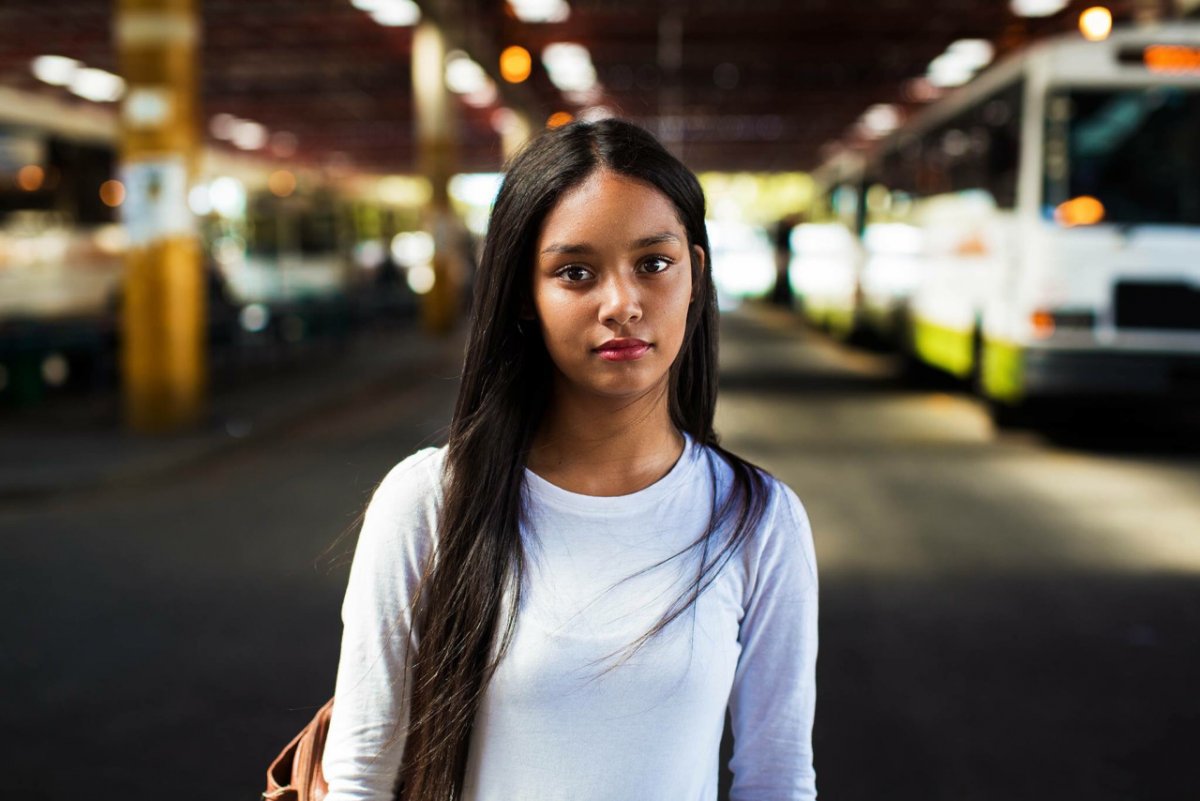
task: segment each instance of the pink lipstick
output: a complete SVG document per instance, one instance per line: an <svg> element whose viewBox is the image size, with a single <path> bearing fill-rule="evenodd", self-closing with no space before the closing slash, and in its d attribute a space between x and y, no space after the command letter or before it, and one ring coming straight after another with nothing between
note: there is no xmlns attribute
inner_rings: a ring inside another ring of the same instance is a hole
<svg viewBox="0 0 1200 801"><path fill-rule="evenodd" d="M594 349L597 354L602 358L609 361L629 361L639 359L647 353L652 346L643 340L632 338L615 338Z"/></svg>

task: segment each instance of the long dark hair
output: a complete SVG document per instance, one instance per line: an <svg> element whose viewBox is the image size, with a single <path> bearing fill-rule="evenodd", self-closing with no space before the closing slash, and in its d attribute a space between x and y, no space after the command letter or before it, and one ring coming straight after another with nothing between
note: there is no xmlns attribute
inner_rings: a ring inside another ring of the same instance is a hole
<svg viewBox="0 0 1200 801"><path fill-rule="evenodd" d="M524 466L550 391L552 364L540 336L518 330L523 310L530 308L535 245L543 220L564 193L601 168L643 181L670 198L686 231L690 256L694 245L704 251L704 265L692 258L694 298L689 310L683 344L668 377L671 422L724 460L732 470L730 490L715 498L709 528L683 552L702 549L695 582L632 647L640 647L693 605L738 547L758 527L766 504L766 481L758 469L720 447L713 423L717 392L717 310L703 193L695 176L648 133L631 123L611 119L593 123L579 122L544 132L512 160L493 208L477 276L462 381L450 428L435 556L428 563L416 597L419 643L413 658L410 715L400 779L403 801L460 801L470 736L482 693L511 642L525 566L521 535ZM730 533L714 549L718 529ZM503 600L507 587L512 591L507 611Z"/></svg>

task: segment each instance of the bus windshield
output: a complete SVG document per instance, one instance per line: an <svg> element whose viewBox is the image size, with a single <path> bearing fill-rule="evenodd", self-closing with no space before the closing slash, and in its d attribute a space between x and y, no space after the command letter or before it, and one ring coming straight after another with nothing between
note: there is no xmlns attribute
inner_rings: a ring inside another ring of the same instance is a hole
<svg viewBox="0 0 1200 801"><path fill-rule="evenodd" d="M1098 199L1104 208L1104 221L1122 224L1200 224L1200 90L1158 86L1125 90L1071 90L1052 95L1048 108L1047 199L1053 205L1082 195Z"/></svg>

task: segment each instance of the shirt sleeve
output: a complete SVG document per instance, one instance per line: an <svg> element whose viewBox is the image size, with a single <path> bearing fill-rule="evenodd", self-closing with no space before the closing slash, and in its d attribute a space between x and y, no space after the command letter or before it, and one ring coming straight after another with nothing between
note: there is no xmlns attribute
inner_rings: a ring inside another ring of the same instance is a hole
<svg viewBox="0 0 1200 801"><path fill-rule="evenodd" d="M410 601L430 549L433 527L433 480L440 472L431 464L434 451L426 450L413 455L392 469L377 488L367 508L354 556L342 609L343 632L332 717L321 765L330 790L325 801L392 801L402 759L408 722L411 679L407 650L418 646Z"/></svg>
<svg viewBox="0 0 1200 801"><path fill-rule="evenodd" d="M805 509L791 489L777 482L768 524L750 562L745 608L739 635L741 650L729 701L735 748L729 765L734 775L730 801L808 801L817 798L811 738L815 707L815 672L817 651L818 579L811 529Z"/></svg>

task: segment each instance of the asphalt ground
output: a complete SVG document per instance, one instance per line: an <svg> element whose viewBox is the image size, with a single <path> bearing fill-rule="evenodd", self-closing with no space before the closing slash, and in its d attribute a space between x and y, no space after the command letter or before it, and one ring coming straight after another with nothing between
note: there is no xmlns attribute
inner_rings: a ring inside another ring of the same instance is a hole
<svg viewBox="0 0 1200 801"><path fill-rule="evenodd" d="M1195 689L1200 646L1200 431L1189 415L1077 416L1066 429L997 433L979 403L949 384L905 386L888 358L851 350L806 331L788 315L753 310L725 320L719 426L727 446L783 477L805 501L816 535L822 585L816 760L823 799L1175 801L1200 797L1200 694ZM229 799L257 797L268 761L332 692L340 631L339 613L359 512L388 468L420 445L441 443L454 396L456 363L414 369L410 382L391 382L155 482L0 504L0 674L5 794L24 799Z"/></svg>

